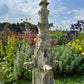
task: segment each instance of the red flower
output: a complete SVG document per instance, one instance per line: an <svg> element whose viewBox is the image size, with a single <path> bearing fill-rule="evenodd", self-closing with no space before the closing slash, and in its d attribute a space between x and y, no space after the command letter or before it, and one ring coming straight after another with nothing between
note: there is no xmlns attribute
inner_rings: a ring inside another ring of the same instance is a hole
<svg viewBox="0 0 84 84"><path fill-rule="evenodd" d="M54 42L52 42L51 45L52 47L54 44Z"/></svg>
<svg viewBox="0 0 84 84"><path fill-rule="evenodd" d="M32 39L32 42L34 42L34 39Z"/></svg>
<svg viewBox="0 0 84 84"><path fill-rule="evenodd" d="M17 35L15 35L15 38L17 38Z"/></svg>
<svg viewBox="0 0 84 84"><path fill-rule="evenodd" d="M51 45L51 46L55 46L59 44L58 40L56 40L52 42Z"/></svg>
<svg viewBox="0 0 84 84"><path fill-rule="evenodd" d="M28 44L31 46L33 46L33 43Z"/></svg>
<svg viewBox="0 0 84 84"><path fill-rule="evenodd" d="M5 36L7 36L7 34L5 32Z"/></svg>

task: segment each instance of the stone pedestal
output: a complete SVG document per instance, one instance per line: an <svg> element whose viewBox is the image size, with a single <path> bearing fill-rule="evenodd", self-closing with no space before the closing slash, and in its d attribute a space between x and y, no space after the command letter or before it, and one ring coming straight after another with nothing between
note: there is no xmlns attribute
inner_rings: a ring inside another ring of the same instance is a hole
<svg viewBox="0 0 84 84"><path fill-rule="evenodd" d="M34 69L32 71L32 79L35 79L33 80L32 80L32 84L54 84L54 80L53 73L50 69L50 71L38 70L38 68Z"/></svg>

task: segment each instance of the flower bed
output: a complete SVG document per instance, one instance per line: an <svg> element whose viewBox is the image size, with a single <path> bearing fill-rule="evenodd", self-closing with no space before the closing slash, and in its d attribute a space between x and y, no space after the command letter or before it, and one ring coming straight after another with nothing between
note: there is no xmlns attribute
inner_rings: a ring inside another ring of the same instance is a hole
<svg viewBox="0 0 84 84"><path fill-rule="evenodd" d="M13 34L1 34L0 39L0 65L1 63L0 68L0 74L2 74L2 76L0 78L4 79L5 78L9 81L11 82L16 80L19 79L24 79L31 80L32 69L30 68L25 67L24 64L25 61L29 61L31 60L31 56L33 53L33 51L35 47L35 43L34 38L36 38L36 34L31 34L33 33L29 34L30 33L26 34L27 33L19 34L19 35L15 33L11 33ZM52 48L52 52L53 60L58 60L59 62L59 66L55 67L54 71L54 75L56 73L73 74L78 73L83 73L84 71L84 38L80 38L80 36L75 38L75 39L70 40L66 39L66 36L67 34L59 31L58 33L60 32L59 37L55 35L59 35L57 34L53 34L57 32L51 32L54 40L51 43Z"/></svg>
<svg viewBox="0 0 84 84"><path fill-rule="evenodd" d="M33 53L32 48L36 47L35 46L34 38L36 38L36 34L25 34L25 33L18 35L15 33L10 34L6 35L8 34L1 34L0 41L0 64L1 62L0 69L0 74L2 74L0 78L3 79L8 79L8 81L11 81L9 82L22 78L30 80L31 78L31 68L27 68L24 66L24 62L26 61L30 61L31 60L31 56Z"/></svg>

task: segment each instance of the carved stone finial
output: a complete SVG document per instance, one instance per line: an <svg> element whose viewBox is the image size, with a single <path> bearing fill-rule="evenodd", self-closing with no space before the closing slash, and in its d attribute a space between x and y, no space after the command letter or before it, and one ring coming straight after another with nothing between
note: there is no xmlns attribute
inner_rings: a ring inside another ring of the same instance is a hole
<svg viewBox="0 0 84 84"><path fill-rule="evenodd" d="M40 0L46 2L48 1L46 0Z"/></svg>
<svg viewBox="0 0 84 84"><path fill-rule="evenodd" d="M50 3L46 1L48 0L41 0L40 4L39 5L45 4L46 6Z"/></svg>

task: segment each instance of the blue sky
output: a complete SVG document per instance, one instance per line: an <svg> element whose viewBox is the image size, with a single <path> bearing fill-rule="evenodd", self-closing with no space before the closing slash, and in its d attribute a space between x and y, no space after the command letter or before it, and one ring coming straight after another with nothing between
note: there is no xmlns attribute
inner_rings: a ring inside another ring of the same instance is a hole
<svg viewBox="0 0 84 84"><path fill-rule="evenodd" d="M61 26L62 29L68 29L70 28L70 24L78 22L76 21L79 20L84 20L84 0L49 0L47 1L51 4L48 5L48 9L50 10L49 19L49 23L53 23L56 29L56 26L58 26L59 30ZM33 24L37 24L39 22L39 18L38 11L39 11L41 7L37 4L39 4L41 0L0 0L0 22L9 22L14 23L21 22L20 18L21 19L22 17L24 21L26 18L30 18L32 19L28 21L31 22Z"/></svg>

